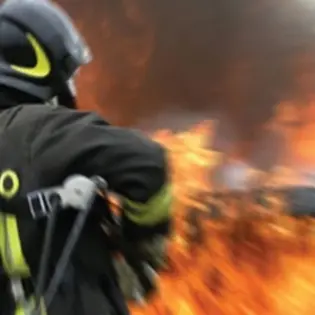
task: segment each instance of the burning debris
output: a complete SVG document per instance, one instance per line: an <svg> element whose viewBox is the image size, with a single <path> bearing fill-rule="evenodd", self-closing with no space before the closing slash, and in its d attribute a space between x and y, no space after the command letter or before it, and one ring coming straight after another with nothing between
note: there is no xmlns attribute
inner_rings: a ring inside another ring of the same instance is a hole
<svg viewBox="0 0 315 315"><path fill-rule="evenodd" d="M292 176L292 171L285 168L278 168L273 173L265 174L262 186L253 185L251 189L233 190L223 186L218 189L210 184L211 169L220 163L220 153L208 151L203 149L207 128L201 126L194 131L181 134L173 134L169 132L160 132L153 136L170 150L170 166L172 170L176 198L174 207L176 212L174 237L168 246L169 262L168 271L162 276L159 296L143 309L132 306L134 314L172 314L180 315L205 314L222 315L259 314L282 315L312 314L315 306L315 275L313 269L315 258L315 225L312 216L315 212L315 187L303 186L291 181L298 176ZM252 170L246 174L256 175L261 173Z"/></svg>

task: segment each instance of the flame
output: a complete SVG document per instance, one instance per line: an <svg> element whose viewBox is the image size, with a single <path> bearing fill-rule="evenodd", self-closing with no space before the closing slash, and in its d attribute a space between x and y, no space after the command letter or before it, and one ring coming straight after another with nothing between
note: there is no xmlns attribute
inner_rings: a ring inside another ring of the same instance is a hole
<svg viewBox="0 0 315 315"><path fill-rule="evenodd" d="M281 129L282 134L284 134L286 139L287 145L286 155L289 156L289 163L297 165L298 164L305 164L310 166L314 166L315 156L315 139L314 135L315 129L315 98L313 95L308 102L301 104L291 101L282 102L276 107L274 115L270 122L276 128Z"/></svg>
<svg viewBox="0 0 315 315"><path fill-rule="evenodd" d="M212 189L209 179L212 170L224 161L222 154L205 149L215 130L215 122L205 122L186 132L174 133L168 130L160 130L152 135L153 139L161 143L168 149L176 199L175 204L175 231L169 246L170 263L169 270L162 275L159 294L144 307L131 306L133 314L180 315L207 314L218 315L268 315L313 315L315 304L315 275L314 271L315 253L314 222L310 219L299 220L283 215L285 205L279 197L273 196L272 200L274 209L268 211L252 203L250 197L246 196L241 200L232 200L227 205L222 205L227 216L224 221L199 220L200 230L204 236L196 242L188 238L187 233L191 231L185 219L188 212L206 210L208 199L197 197ZM237 215L237 210L240 206L247 215L241 216ZM289 172L287 168L278 168L279 173ZM250 169L249 174L255 176L262 175ZM285 176L286 180L291 181L291 177Z"/></svg>

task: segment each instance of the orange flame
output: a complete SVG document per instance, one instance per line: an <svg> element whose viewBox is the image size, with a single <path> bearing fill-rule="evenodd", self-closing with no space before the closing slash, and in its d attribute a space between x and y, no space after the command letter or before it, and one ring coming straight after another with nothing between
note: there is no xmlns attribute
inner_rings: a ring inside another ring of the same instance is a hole
<svg viewBox="0 0 315 315"><path fill-rule="evenodd" d="M159 294L144 308L132 306L132 314L173 315L209 315L268 315L313 315L315 304L315 275L314 271L315 251L314 222L309 219L299 221L284 215L282 211L285 207L279 196L273 196L273 209L267 211L252 203L249 196L245 196L243 200L233 200L223 207L225 212L229 214L222 222L200 220L201 230L205 236L202 242L195 244L185 236L190 228L184 218L191 207L200 211L206 210L206 199L196 202L196 196L212 189L208 182L209 170L220 163L222 157L218 153L204 149L206 140L213 134L214 126L212 122L196 126L193 130L176 134L166 130L156 132L152 137L169 148L169 156L176 196L175 206L176 214L175 233L169 245L170 264L169 271L162 275ZM239 206L246 213L241 216L235 215Z"/></svg>

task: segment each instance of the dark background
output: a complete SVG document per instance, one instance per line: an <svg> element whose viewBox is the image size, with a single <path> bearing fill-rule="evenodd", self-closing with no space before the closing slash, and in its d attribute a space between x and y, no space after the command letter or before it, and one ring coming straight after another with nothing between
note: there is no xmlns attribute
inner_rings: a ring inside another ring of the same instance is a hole
<svg viewBox="0 0 315 315"><path fill-rule="evenodd" d="M185 128L191 123L211 117L217 117L227 122L237 133L239 139L253 141L261 131L261 124L269 118L275 105L284 100L293 100L303 106L313 95L315 83L315 1L308 0L94 0L59 0L62 5L76 21L94 52L94 62L80 72L80 103L83 108L97 109L113 122L123 125L156 128L160 127Z"/></svg>

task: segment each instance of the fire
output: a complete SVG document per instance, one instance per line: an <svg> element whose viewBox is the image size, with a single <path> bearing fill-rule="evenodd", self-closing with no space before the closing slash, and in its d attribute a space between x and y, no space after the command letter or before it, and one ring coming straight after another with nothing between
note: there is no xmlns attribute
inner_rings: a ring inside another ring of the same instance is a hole
<svg viewBox="0 0 315 315"><path fill-rule="evenodd" d="M226 215L224 220L220 221L202 219L210 199L206 195L212 188L209 181L210 171L222 162L222 155L204 148L215 127L213 122L208 122L199 125L189 131L181 133L173 133L168 130L161 130L152 135L155 140L160 142L168 148L176 198L174 207L176 215L175 231L169 246L170 263L169 270L162 275L159 294L143 308L132 306L133 314L182 315L235 315L268 315L312 315L315 307L315 275L314 271L315 251L314 222L310 219L295 219L284 214L285 205L279 196L271 196L273 210L267 210L253 203L250 196L245 195L240 199L232 198L226 202L215 200ZM197 214L194 219L199 225L199 236L194 235L193 227L186 223L187 213ZM240 216L237 209L241 209L244 214Z"/></svg>

